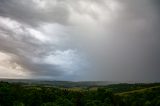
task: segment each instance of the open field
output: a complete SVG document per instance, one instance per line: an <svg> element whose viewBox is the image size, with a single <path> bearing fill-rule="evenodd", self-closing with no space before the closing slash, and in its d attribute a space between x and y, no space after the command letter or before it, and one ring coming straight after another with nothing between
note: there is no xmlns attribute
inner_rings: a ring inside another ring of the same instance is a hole
<svg viewBox="0 0 160 106"><path fill-rule="evenodd" d="M129 91L120 93L115 94L117 95L122 96L124 95L127 95L135 93L139 93L144 92L151 90L153 90L157 88L160 88L160 86L153 86L155 87L144 88L136 90Z"/></svg>

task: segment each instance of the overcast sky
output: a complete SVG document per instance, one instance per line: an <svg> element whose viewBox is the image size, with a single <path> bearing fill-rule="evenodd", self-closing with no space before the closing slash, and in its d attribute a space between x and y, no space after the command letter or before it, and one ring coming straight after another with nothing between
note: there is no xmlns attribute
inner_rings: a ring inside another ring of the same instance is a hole
<svg viewBox="0 0 160 106"><path fill-rule="evenodd" d="M65 80L79 81L83 80L94 80L113 81L126 82L130 81L137 82L151 82L160 81L160 0L0 0L0 78L17 78L42 79Z"/></svg>

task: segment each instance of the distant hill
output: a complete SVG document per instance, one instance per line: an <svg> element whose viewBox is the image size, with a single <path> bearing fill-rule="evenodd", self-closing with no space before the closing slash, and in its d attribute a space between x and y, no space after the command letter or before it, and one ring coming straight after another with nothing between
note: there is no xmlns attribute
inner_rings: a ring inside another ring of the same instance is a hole
<svg viewBox="0 0 160 106"><path fill-rule="evenodd" d="M29 79L0 79L0 81L2 81L12 83L22 83L26 85L35 85L33 84L38 85L36 84L41 85L52 86L67 87L82 87L97 86L103 86L113 84L117 84L116 82L102 81L81 81L77 82L69 81L63 81L49 80L45 80Z"/></svg>

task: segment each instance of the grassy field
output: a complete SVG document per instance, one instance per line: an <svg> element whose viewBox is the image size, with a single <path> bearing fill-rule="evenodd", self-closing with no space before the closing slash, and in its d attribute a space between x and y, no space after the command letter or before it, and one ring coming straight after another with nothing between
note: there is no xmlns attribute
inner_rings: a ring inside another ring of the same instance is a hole
<svg viewBox="0 0 160 106"><path fill-rule="evenodd" d="M116 93L116 95L122 96L131 94L135 93L139 93L152 90L155 88L160 88L160 86L153 86L155 87L144 88L136 90L129 91L120 93Z"/></svg>

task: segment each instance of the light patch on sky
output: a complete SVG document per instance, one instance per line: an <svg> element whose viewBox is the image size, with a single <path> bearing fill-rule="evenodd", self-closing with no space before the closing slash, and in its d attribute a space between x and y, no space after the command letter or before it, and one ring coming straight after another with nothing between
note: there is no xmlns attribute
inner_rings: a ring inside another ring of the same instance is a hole
<svg viewBox="0 0 160 106"><path fill-rule="evenodd" d="M51 54L45 58L44 62L49 63L47 64L52 64L60 66L60 69L61 67L64 71L64 73L71 74L75 73L75 72L79 71L80 68L82 68L81 62L82 62L79 56L77 51L75 50L67 49L69 50L61 51L58 50L56 51L52 54Z"/></svg>
<svg viewBox="0 0 160 106"><path fill-rule="evenodd" d="M46 42L50 40L49 38L48 38L42 33L41 32L31 28L30 28L25 29L31 34L31 36L35 37L37 39L43 42Z"/></svg>
<svg viewBox="0 0 160 106"><path fill-rule="evenodd" d="M7 77L11 78L9 77L14 78L27 78L29 77L29 73L23 71L26 69L22 69L24 68L15 62L14 63L14 59L17 57L15 56L14 55L1 52L0 53L0 58L1 56L0 61L1 66L0 64L0 70L2 71L0 75L1 78L9 78Z"/></svg>

